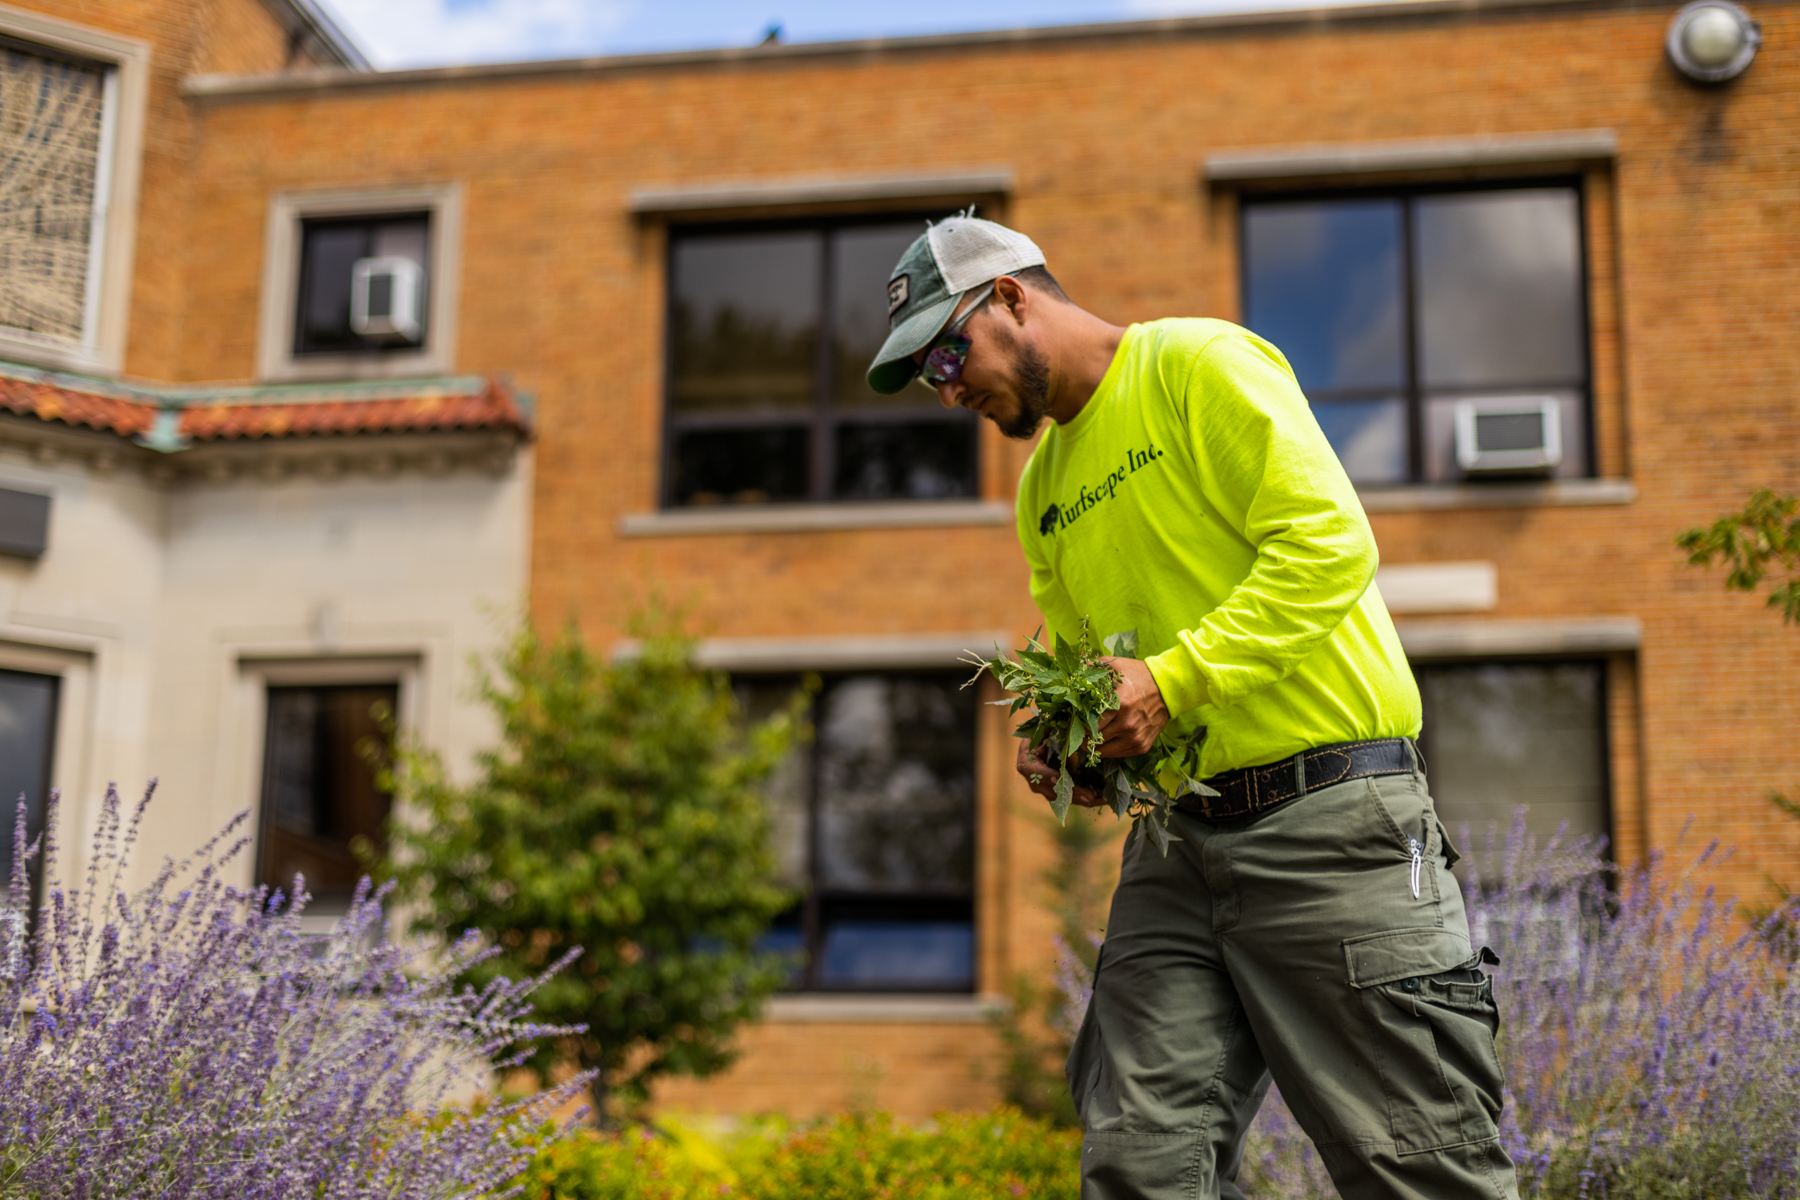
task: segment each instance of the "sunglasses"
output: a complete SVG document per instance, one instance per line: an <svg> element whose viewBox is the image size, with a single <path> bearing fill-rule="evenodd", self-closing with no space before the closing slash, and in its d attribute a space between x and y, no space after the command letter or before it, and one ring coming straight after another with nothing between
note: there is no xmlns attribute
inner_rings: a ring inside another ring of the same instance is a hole
<svg viewBox="0 0 1800 1200"><path fill-rule="evenodd" d="M967 309L947 326L928 352L921 364L917 379L928 387L954 382L960 378L972 341L958 331L994 291L994 284L985 285Z"/></svg>

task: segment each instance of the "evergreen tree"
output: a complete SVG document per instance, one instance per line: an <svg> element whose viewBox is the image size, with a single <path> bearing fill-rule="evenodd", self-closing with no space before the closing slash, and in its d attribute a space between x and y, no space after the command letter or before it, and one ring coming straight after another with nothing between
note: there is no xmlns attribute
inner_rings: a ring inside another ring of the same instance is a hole
<svg viewBox="0 0 1800 1200"><path fill-rule="evenodd" d="M665 1074L712 1075L733 1061L732 1033L784 979L790 964L755 947L770 920L794 899L779 886L760 787L804 728L800 705L746 729L725 677L694 668L691 643L666 630L646 636L636 657L602 661L571 627L548 643L527 629L516 636L480 689L502 727L501 746L478 757L480 777L467 788L452 783L435 755L412 745L398 751L388 779L400 802L391 829L391 869L427 926L449 937L477 928L503 950L481 968L484 978L533 974L577 946L580 958L533 995L540 1021L587 1025L586 1033L538 1051L530 1064L547 1083L558 1058L598 1072L592 1089L597 1120L642 1104L651 1080Z"/></svg>

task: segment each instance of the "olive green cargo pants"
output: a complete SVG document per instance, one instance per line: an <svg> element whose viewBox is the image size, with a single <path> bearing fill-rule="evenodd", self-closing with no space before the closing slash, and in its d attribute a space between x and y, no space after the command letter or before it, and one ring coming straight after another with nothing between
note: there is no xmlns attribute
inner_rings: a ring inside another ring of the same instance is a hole
<svg viewBox="0 0 1800 1200"><path fill-rule="evenodd" d="M1137 831L1128 837L1091 1003L1068 1060L1070 1085L1085 1126L1082 1200L1242 1197L1235 1182L1247 1127L1273 1079L1347 1200L1517 1198L1513 1169L1496 1136L1503 1084L1492 1041L1499 1023L1490 980L1478 969L1449 848L1421 772L1351 780L1312 792L1260 816L1215 824L1177 813L1170 829L1181 838L1165 858Z"/></svg>

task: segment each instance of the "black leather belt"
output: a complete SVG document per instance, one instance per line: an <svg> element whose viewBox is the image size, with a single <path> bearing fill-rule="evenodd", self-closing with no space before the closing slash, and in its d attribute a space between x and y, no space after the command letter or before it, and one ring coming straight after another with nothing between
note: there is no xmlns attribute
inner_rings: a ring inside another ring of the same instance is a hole
<svg viewBox="0 0 1800 1200"><path fill-rule="evenodd" d="M1312 791L1359 778L1410 773L1419 767L1409 738L1394 738L1347 743L1314 748L1275 763L1228 771L1202 781L1220 795L1183 797L1176 810L1212 821L1223 821L1261 813Z"/></svg>

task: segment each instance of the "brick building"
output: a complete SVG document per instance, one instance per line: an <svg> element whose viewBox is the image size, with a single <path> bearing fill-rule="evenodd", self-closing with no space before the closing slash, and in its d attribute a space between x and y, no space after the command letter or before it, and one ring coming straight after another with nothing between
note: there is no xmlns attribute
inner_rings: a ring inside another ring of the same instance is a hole
<svg viewBox="0 0 1800 1200"><path fill-rule="evenodd" d="M1425 691L1434 787L1448 818L1483 822L1526 803L1534 826L1606 832L1627 860L1675 843L1688 823L1739 848L1727 881L1744 890L1800 873L1800 834L1764 802L1765 789L1800 779L1794 738L1800 636L1673 552L1673 534L1735 505L1753 485L1798 485L1800 13L1788 0L1756 4L1762 49L1740 77L1708 86L1678 75L1664 50L1673 6L1626 3L1419 3L978 35L386 73L281 61L283 8L55 6L62 17L147 44L151 71L133 286L115 321L116 356L84 369L173 384L330 385L506 373L537 400L529 604L546 623L572 616L606 645L652 586L693 606L706 662L734 672L755 704L803 670L822 672L817 742L772 795L784 861L808 900L774 936L806 954L807 968L726 1078L664 1090L678 1107L807 1111L863 1101L909 1113L988 1102L995 1092L980 999L1048 961L1041 819L1012 775L1005 722L957 687L959 653L1036 627L1012 530L1011 492L1028 449L916 395L881 401L856 379L882 323L881 283L921 221L970 204L1033 235L1074 299L1115 322L1182 313L1242 320L1282 345L1360 489L1383 555L1381 583ZM310 317L325 294L361 305L362 333ZM0 32L29 44L36 25L6 8Z"/></svg>

